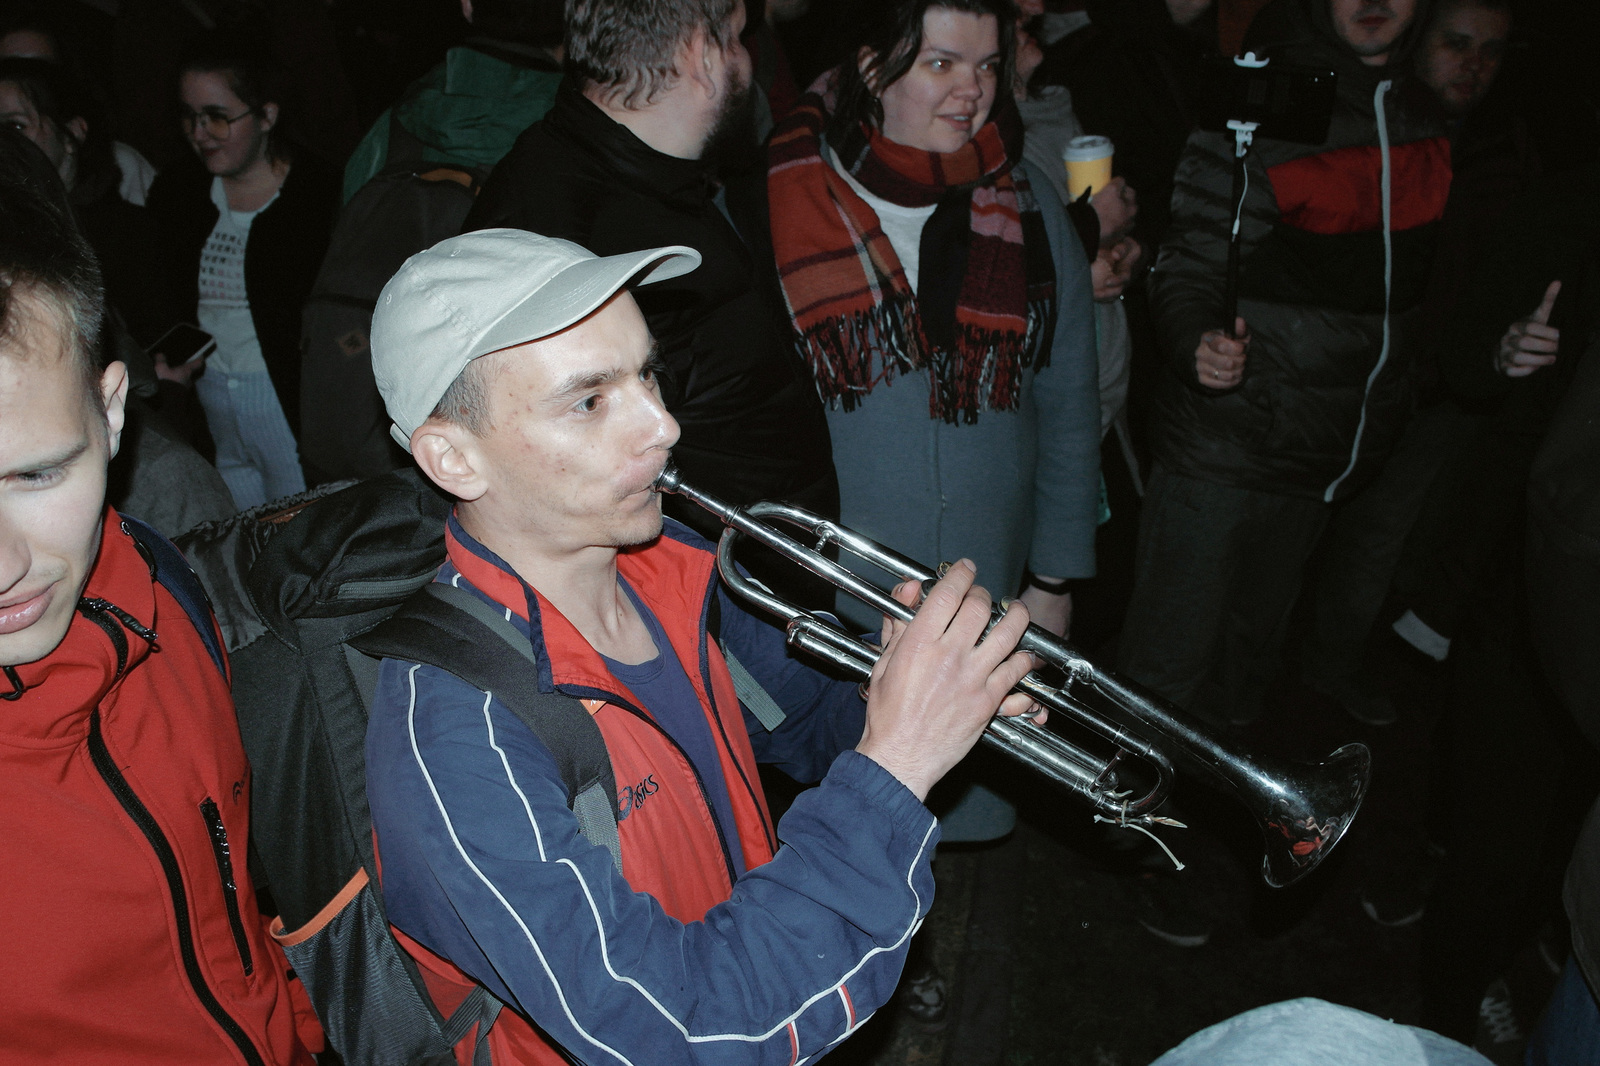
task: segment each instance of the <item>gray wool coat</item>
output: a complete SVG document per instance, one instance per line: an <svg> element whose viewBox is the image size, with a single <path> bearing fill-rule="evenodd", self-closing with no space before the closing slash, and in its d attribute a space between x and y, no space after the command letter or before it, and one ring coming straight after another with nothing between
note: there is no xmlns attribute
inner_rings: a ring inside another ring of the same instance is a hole
<svg viewBox="0 0 1600 1066"><path fill-rule="evenodd" d="M839 480L843 523L928 566L967 556L978 565L978 581L997 598L1017 593L1024 568L1056 578L1084 578L1095 574L1094 540L1099 508L1099 429L1098 372L1091 284L1086 254L1048 179L1024 162L1050 241L1057 278L1057 322L1048 367L1024 373L1018 410L982 412L976 424L950 424L929 416L929 384L926 370L898 377L864 397L855 410L829 409L828 421ZM841 600L840 612L865 629L876 630L880 619L854 602Z"/></svg>

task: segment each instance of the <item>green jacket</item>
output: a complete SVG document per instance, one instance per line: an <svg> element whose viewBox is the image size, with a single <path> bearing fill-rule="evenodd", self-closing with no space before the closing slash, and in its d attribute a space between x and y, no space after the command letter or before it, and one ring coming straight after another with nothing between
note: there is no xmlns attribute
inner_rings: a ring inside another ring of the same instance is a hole
<svg viewBox="0 0 1600 1066"><path fill-rule="evenodd" d="M344 173L343 201L347 203L366 182L385 168L388 162L391 117L424 145L423 162L490 169L504 156L520 133L543 116L553 101L561 75L558 65L540 50L513 44L480 40L449 49L444 62L413 83L393 109L380 115L351 155Z"/></svg>

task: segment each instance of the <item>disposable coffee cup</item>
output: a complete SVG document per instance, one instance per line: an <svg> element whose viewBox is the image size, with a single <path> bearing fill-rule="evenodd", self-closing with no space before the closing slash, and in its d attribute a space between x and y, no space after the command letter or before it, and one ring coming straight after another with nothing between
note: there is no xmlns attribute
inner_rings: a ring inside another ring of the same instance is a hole
<svg viewBox="0 0 1600 1066"><path fill-rule="evenodd" d="M1109 137L1097 135L1078 136L1070 140L1063 152L1063 159L1066 171L1068 192L1074 201L1087 191L1092 195L1107 186L1112 178L1113 143Z"/></svg>

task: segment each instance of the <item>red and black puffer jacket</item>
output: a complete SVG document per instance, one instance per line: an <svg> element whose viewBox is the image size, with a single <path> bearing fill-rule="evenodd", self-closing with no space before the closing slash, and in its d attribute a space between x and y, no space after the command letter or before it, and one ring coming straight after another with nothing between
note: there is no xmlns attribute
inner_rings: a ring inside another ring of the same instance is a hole
<svg viewBox="0 0 1600 1066"><path fill-rule="evenodd" d="M1348 496L1377 469L1404 427L1411 409L1417 319L1452 178L1450 145L1437 111L1405 79L1403 54L1384 67L1369 67L1336 37L1323 0L1277 0L1251 29L1274 60L1336 71L1338 93L1327 138L1318 146L1257 137L1249 155L1242 205L1234 197L1234 135L1206 132L1192 134L1176 174L1171 226L1149 286L1168 370L1158 382L1152 444L1157 462L1181 474L1244 488L1334 501ZM1223 326L1228 247L1237 206L1241 260L1239 311L1252 334L1244 380L1232 390L1207 389L1196 377L1195 352L1203 332Z"/></svg>

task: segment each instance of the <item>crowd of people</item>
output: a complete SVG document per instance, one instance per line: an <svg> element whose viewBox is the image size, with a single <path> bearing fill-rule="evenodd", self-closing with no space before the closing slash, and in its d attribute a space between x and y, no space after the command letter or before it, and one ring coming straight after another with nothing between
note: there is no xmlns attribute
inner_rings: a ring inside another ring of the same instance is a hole
<svg viewBox="0 0 1600 1066"><path fill-rule="evenodd" d="M459 0L386 5L292 0L0 0L0 853L17 962L0 984L0 1061L165 1062L811 1062L885 1006L939 1026L950 990L921 939L939 846L1000 841L1024 818L995 764L963 761L995 714L1046 724L1047 708L1014 688L1037 661L1016 645L1031 622L1226 738L1272 715L1290 685L1357 738L1405 720L1383 664L1404 661L1445 692L1431 839L1382 840L1358 901L1373 922L1422 928L1421 1029L1313 1001L1266 1006L1195 1035L1161 1062L1468 1062L1482 1004L1544 915L1565 909L1560 981L1525 1052L1534 1066L1600 1062L1600 518L1600 361L1600 98L1587 5L1510 0L815 0ZM717 576L722 520L695 492L737 507L786 500L940 570L920 586L840 557L904 608L890 616L758 546L739 557L763 588L867 638L863 679L825 666ZM1112 829L1149 934L1181 948L1206 944L1216 921L1160 850ZM1287 115L1259 116L1261 73L1320 86ZM1063 159L1087 138L1110 139L1114 169L1085 183ZM336 870L304 840L340 838L360 869ZM669 468L694 492L658 491Z"/></svg>

